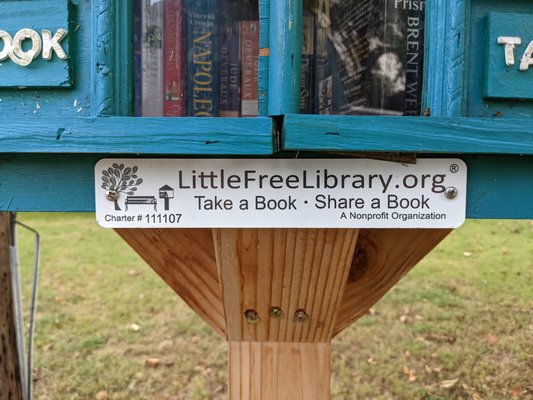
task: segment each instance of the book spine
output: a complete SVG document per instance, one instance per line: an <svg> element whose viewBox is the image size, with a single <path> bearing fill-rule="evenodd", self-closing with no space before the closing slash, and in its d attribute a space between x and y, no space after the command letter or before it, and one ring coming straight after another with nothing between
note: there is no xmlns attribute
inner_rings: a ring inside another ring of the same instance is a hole
<svg viewBox="0 0 533 400"><path fill-rule="evenodd" d="M300 113L305 114L309 114L313 112L313 103L314 95L313 91L314 75L314 63L315 41L314 37L315 29L315 19L311 16L304 16L302 22L302 60L301 67L300 90Z"/></svg>
<svg viewBox="0 0 533 400"><path fill-rule="evenodd" d="M405 73L406 77L404 107L404 115L413 116L421 115L422 105L423 68L424 62L424 36L425 14L425 1L422 0L417 2L412 2L410 8L408 8L406 18L406 34L405 51L406 55L405 64Z"/></svg>
<svg viewBox="0 0 533 400"><path fill-rule="evenodd" d="M316 12L317 17L315 35L315 89L316 91L314 112L317 114L332 114L333 87L331 58L329 57L330 51L329 37L331 30L331 4L329 0L320 0L317 5Z"/></svg>
<svg viewBox="0 0 533 400"><path fill-rule="evenodd" d="M163 116L163 47L162 43L163 39L162 35L163 21L163 0L143 0L142 5L142 48L141 52L142 60L142 116Z"/></svg>
<svg viewBox="0 0 533 400"><path fill-rule="evenodd" d="M253 117L258 115L258 71L259 49L259 22L254 20L246 20L241 22L241 117Z"/></svg>
<svg viewBox="0 0 533 400"><path fill-rule="evenodd" d="M216 20L218 0L187 0L186 5L187 13L187 103L188 115L199 117L211 117L218 116L219 78L219 73L217 49L217 25Z"/></svg>
<svg viewBox="0 0 533 400"><path fill-rule="evenodd" d="M142 0L135 0L133 11L134 16L133 25L133 52L134 74L134 116L142 116L142 38Z"/></svg>
<svg viewBox="0 0 533 400"><path fill-rule="evenodd" d="M240 113L240 87L241 83L240 72L240 23L228 21L225 25L222 25L221 30L220 60L219 64L220 74L220 87L219 108L221 117L239 117Z"/></svg>
<svg viewBox="0 0 533 400"><path fill-rule="evenodd" d="M164 66L164 116L186 116L185 82L186 82L185 76L184 43L183 4L182 0L165 0L164 9L164 36L163 40Z"/></svg>

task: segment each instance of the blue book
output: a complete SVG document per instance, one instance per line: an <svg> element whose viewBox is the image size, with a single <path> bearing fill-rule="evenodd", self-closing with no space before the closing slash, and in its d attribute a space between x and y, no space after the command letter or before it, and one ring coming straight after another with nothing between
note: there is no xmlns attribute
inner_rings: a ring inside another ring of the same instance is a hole
<svg viewBox="0 0 533 400"><path fill-rule="evenodd" d="M134 74L134 116L142 116L142 52L141 48L142 34L142 7L141 0L135 0L133 8L134 17L133 22L133 52Z"/></svg>
<svg viewBox="0 0 533 400"><path fill-rule="evenodd" d="M213 117L219 115L219 71L217 45L217 8L218 0L186 0L187 22L187 107L189 116L204 117Z"/></svg>

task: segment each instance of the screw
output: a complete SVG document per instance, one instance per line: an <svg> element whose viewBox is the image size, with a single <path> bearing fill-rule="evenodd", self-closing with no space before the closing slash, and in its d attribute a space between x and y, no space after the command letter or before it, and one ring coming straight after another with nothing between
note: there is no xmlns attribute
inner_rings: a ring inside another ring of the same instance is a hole
<svg viewBox="0 0 533 400"><path fill-rule="evenodd" d="M280 319L283 315L283 312L281 308L276 306L273 306L270 310L270 314L272 318Z"/></svg>
<svg viewBox="0 0 533 400"><path fill-rule="evenodd" d="M119 194L117 191L113 190L107 190L105 194L106 199L110 201L115 201L118 199L119 195Z"/></svg>
<svg viewBox="0 0 533 400"><path fill-rule="evenodd" d="M254 310L250 309L245 311L244 315L249 324L257 323L260 319L259 314Z"/></svg>
<svg viewBox="0 0 533 400"><path fill-rule="evenodd" d="M449 187L445 189L445 196L449 199L453 199L457 196L458 192L458 190L454 187Z"/></svg>
<svg viewBox="0 0 533 400"><path fill-rule="evenodd" d="M300 309L296 311L294 317L295 321L301 323L306 322L309 318L309 317L305 310L301 309Z"/></svg>

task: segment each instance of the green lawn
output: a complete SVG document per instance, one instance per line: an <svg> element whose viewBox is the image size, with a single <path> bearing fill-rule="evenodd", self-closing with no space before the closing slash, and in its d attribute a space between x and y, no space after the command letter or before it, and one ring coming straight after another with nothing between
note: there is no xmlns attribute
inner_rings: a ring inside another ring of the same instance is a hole
<svg viewBox="0 0 533 400"><path fill-rule="evenodd" d="M334 399L533 399L533 221L468 221L437 248L372 309L370 313L334 340L332 389ZM98 227L92 214L21 214L17 218L38 230L42 237L42 260L36 333L35 366L35 399L216 399L226 399L226 344L190 310L114 232ZM19 228L25 306L29 302L33 249L32 236ZM159 358L159 368L151 368L144 365L149 358Z"/></svg>

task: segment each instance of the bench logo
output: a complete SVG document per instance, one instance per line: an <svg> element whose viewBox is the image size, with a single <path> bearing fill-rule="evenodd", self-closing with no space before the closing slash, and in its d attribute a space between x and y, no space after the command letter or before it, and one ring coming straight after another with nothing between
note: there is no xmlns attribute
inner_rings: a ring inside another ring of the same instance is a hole
<svg viewBox="0 0 533 400"><path fill-rule="evenodd" d="M125 210L127 211L129 204L151 204L145 201L153 198L152 204L156 207L155 196L136 196L138 186L142 184L143 180L137 176L138 166L127 167L123 164L114 163L112 166L102 171L102 183L101 188L106 190L106 196L109 200L113 200L116 212L121 210L118 200L121 198L120 193L127 195L125 201Z"/></svg>

